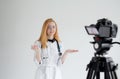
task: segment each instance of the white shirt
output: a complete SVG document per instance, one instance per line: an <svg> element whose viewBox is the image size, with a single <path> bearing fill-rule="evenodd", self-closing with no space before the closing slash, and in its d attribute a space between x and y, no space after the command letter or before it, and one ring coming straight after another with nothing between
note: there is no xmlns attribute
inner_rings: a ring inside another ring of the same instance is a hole
<svg viewBox="0 0 120 79"><path fill-rule="evenodd" d="M40 65L48 66L53 65L57 65L61 63L61 60L59 60L59 56L60 58L57 45L57 43L55 40L53 43L48 41L47 44L47 48L41 48L41 43L39 41L35 41L35 45L37 45L38 46L40 50L41 60L41 64ZM59 43L60 50L63 55L63 47L61 43ZM39 65L39 62L35 59L37 58L34 58L37 65Z"/></svg>

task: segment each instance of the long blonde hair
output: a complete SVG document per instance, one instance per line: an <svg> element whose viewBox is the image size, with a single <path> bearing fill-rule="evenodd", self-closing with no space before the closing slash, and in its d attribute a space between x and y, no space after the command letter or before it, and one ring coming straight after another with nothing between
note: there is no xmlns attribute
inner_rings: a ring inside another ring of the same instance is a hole
<svg viewBox="0 0 120 79"><path fill-rule="evenodd" d="M47 43L46 45L48 39L47 38L47 31L48 25L50 22L54 22L56 26L56 31L54 35L54 37L59 43L60 41L60 39L58 35L58 30L56 22L51 18L48 18L48 20L47 18L43 24L41 34L38 40L39 42L40 40L42 48L46 48L47 47Z"/></svg>

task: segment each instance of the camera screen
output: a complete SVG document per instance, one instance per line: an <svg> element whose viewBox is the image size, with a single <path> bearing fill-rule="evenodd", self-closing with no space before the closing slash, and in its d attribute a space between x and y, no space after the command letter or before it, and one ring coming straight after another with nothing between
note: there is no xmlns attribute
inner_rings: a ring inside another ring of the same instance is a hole
<svg viewBox="0 0 120 79"><path fill-rule="evenodd" d="M111 33L111 28L109 27L100 27L99 30L99 36L102 37L110 37Z"/></svg>
<svg viewBox="0 0 120 79"><path fill-rule="evenodd" d="M86 29L88 34L91 35L99 35L99 34L98 30L94 27L85 26Z"/></svg>

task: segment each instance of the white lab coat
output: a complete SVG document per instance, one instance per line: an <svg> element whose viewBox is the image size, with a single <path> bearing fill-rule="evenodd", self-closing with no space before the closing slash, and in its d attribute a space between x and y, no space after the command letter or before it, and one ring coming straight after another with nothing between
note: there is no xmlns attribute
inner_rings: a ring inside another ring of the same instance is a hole
<svg viewBox="0 0 120 79"><path fill-rule="evenodd" d="M57 42L55 40L53 43L48 41L47 44L47 48L41 49L41 43L38 41L35 42L35 43L40 49L41 60L41 64L39 64L37 60L35 59L37 58L34 58L35 62L36 63L38 68L37 68L35 76L35 79L62 79L61 69L60 68L61 64L61 60L59 54L57 46ZM59 43L60 49L62 53L63 51L63 49L61 43Z"/></svg>

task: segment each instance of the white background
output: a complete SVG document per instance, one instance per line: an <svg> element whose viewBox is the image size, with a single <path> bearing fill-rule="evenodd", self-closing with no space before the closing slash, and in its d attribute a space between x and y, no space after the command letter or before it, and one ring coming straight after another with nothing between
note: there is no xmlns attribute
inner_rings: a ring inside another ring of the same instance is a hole
<svg viewBox="0 0 120 79"><path fill-rule="evenodd" d="M34 53L31 49L31 45L39 38L41 31L41 27L44 21L48 18L52 18L57 22L59 30L59 34L64 44L65 49L71 48L80 50L79 51L79 52L75 54L69 54L65 62L62 67L63 79L86 79L87 74L86 67L89 62L93 56L95 51L93 48L92 44L88 43L93 40L93 36L88 35L84 27L86 25L94 24L98 21L97 20L102 18L106 18L110 19L113 23L117 24L119 29L120 29L120 0L0 0L0 79L34 79L35 72L36 70L36 66L33 60L33 57ZM109 56L113 58L114 62L119 64L117 72L118 76L119 79L120 77L120 50L119 45L114 45L109 52L107 56ZM114 38L114 41L120 41L120 33L119 30L116 38Z"/></svg>

